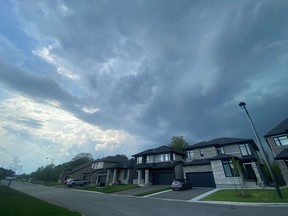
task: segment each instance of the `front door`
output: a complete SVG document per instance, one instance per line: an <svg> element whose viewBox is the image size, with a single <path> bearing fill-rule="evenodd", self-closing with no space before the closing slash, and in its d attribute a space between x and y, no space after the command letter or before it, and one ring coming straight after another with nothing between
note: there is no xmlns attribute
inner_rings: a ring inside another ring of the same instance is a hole
<svg viewBox="0 0 288 216"><path fill-rule="evenodd" d="M256 180L256 176L254 171L251 165L252 164L243 164L244 170L244 175L247 180Z"/></svg>

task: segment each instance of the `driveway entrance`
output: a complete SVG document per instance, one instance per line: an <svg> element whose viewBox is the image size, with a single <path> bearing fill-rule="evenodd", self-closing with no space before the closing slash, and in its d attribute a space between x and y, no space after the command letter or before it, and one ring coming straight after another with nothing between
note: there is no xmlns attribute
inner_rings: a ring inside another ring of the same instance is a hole
<svg viewBox="0 0 288 216"><path fill-rule="evenodd" d="M181 191L169 191L153 195L152 195L149 197L165 199L178 200L190 200L207 192L216 189L214 188L192 188L192 189Z"/></svg>

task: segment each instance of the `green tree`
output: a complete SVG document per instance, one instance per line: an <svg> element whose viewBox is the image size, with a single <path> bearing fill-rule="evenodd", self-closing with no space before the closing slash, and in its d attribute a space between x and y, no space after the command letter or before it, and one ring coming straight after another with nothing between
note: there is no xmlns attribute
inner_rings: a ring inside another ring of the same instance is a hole
<svg viewBox="0 0 288 216"><path fill-rule="evenodd" d="M178 151L184 151L187 146L188 148L188 144L182 135L178 136L173 136L171 142L169 146Z"/></svg>
<svg viewBox="0 0 288 216"><path fill-rule="evenodd" d="M90 153L81 153L77 154L68 164L68 166L71 170L72 167L72 169L80 165L85 163L92 162L94 160L92 154Z"/></svg>

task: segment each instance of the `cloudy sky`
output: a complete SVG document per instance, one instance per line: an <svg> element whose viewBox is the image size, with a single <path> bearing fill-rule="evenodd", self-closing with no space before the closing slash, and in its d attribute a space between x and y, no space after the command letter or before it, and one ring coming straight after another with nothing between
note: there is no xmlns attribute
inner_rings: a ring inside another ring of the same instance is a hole
<svg viewBox="0 0 288 216"><path fill-rule="evenodd" d="M178 0L118 0L70 1L0 0L0 166L8 168L16 155L23 167L22 172L28 173L48 164L54 159L54 163L59 164L70 160L79 152L90 152L95 158L125 153L128 157L143 150L170 143L172 136L183 135L190 144L219 137L255 138L244 112L237 104L244 100L261 137L288 115L288 0L241 0L237 1L223 0L216 1Z"/></svg>

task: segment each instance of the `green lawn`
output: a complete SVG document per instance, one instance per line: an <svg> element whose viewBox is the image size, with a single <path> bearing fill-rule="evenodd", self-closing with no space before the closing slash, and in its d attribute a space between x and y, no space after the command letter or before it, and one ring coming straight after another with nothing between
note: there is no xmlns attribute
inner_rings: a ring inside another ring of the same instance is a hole
<svg viewBox="0 0 288 216"><path fill-rule="evenodd" d="M0 186L0 215L7 216L13 216L17 215L26 216L80 216L82 215L80 214L52 204L50 204L25 194L5 186Z"/></svg>
<svg viewBox="0 0 288 216"><path fill-rule="evenodd" d="M242 202L250 202L271 203L288 203L288 188L283 188L282 190L281 188L283 199L280 200L275 190L265 189L258 189L248 190L249 196L247 197L243 197L237 193L242 192L240 190L236 191L237 190L221 190L214 193L200 200L203 201L221 201Z"/></svg>
<svg viewBox="0 0 288 216"><path fill-rule="evenodd" d="M171 187L164 187L166 188L162 188L149 191L137 194L134 196L144 196L160 192L165 191L170 189L171 191Z"/></svg>
<svg viewBox="0 0 288 216"><path fill-rule="evenodd" d="M105 193L112 193L121 191L126 190L127 190L139 187L138 185L112 185L114 186L103 187L89 186L81 188L79 189L83 190L94 191Z"/></svg>

